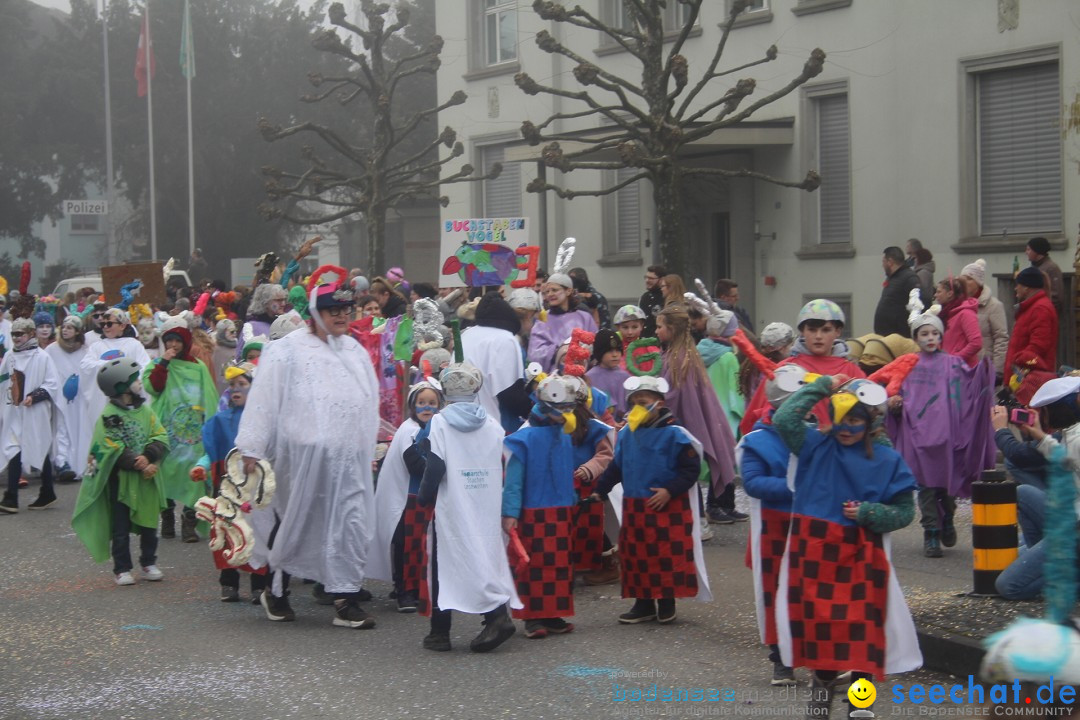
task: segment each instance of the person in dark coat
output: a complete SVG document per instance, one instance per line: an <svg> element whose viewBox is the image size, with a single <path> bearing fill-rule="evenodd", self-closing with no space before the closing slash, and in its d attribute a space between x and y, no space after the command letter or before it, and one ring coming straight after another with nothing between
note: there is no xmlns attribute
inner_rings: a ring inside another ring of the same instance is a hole
<svg viewBox="0 0 1080 720"><path fill-rule="evenodd" d="M644 276L646 288L639 301L638 305L644 312L646 316L641 337L654 337L656 328L656 317L665 305L663 294L660 288L660 280L668 274L666 268L656 265L648 267Z"/></svg>
<svg viewBox="0 0 1080 720"><path fill-rule="evenodd" d="M909 314L906 308L911 290L920 288L919 278L911 268L905 265L904 253L899 247L891 246L884 250L882 264L887 277L874 315L874 333L884 336L896 333L910 338L910 331L907 320Z"/></svg>

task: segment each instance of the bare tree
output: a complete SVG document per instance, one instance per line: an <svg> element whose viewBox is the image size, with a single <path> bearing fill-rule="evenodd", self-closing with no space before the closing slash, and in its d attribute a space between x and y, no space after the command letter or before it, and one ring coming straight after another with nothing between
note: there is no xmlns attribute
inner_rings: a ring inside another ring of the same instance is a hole
<svg viewBox="0 0 1080 720"><path fill-rule="evenodd" d="M570 9L559 3L534 0L533 9L540 17L601 32L640 64L641 76L639 82L611 73L556 41L546 30L538 33L535 41L544 52L562 55L576 63L574 78L587 89L571 90L542 85L523 72L515 76L516 85L529 95L544 93L583 103L584 111L556 113L539 124L524 121L521 133L531 146L546 143L541 156L545 165L566 173L580 169L605 170L636 168L637 174L602 190L572 190L538 178L528 185L529 192L553 191L561 198L608 195L642 179L651 180L659 227L659 247L664 263L672 268L685 269L680 204L684 183L704 178L748 177L811 191L820 185L819 175L811 169L801 181L788 181L747 169L737 170L691 166L684 157L686 146L746 119L761 108L785 96L821 72L826 54L820 49L813 50L801 73L781 88L743 107L743 103L756 89L755 79L741 79L716 98L700 97L713 81L776 59L779 51L772 45L761 58L727 70L718 70L732 25L749 0L733 0L713 57L700 78L691 86L689 63L681 51L699 16L702 0L621 0L627 22L619 28L577 6ZM556 121L595 118L602 126L594 132L547 132ZM669 5L682 6L684 22L670 42L665 42L664 16ZM571 142L582 148L564 152L559 141Z"/></svg>
<svg viewBox="0 0 1080 720"><path fill-rule="evenodd" d="M309 167L300 173L265 166L261 171L267 176L266 191L271 200L284 202L263 205L261 211L269 218L282 218L301 225L326 223L361 214L367 229L368 261L374 269L383 267L387 211L420 199L436 197L445 208L449 198L437 195L440 185L496 177L502 168L494 165L488 175L473 177L474 168L467 163L445 176L440 176L444 167L465 153L453 129L447 126L436 136L435 125L439 111L465 103L466 93L458 91L442 104L433 104L435 75L439 67L443 40L437 34L421 46L407 37L414 3L401 2L392 13L389 4L363 0L360 5L366 28L351 23L341 2L329 6L329 22L355 36L363 50L354 49L352 41L343 41L335 29L324 30L313 39L315 49L345 59L349 69L334 77L312 72L308 78L317 91L300 99L315 104L330 98L370 118L370 138L347 138L325 125L306 121L282 128L261 117L258 124L264 139L271 143L296 135L315 135L330 154L324 157L308 144L300 152ZM451 150L440 160L439 145Z"/></svg>

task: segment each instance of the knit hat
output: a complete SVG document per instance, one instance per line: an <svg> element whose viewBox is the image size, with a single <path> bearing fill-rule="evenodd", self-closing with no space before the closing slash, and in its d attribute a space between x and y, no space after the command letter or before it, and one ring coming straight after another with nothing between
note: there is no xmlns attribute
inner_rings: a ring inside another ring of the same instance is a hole
<svg viewBox="0 0 1080 720"><path fill-rule="evenodd" d="M475 311L475 321L478 326L491 327L508 331L512 334L518 333L521 329L521 324L514 309L496 292L488 292L480 300Z"/></svg>
<svg viewBox="0 0 1080 720"><path fill-rule="evenodd" d="M759 343L763 352L768 352L778 350L794 342L794 331L788 324L781 322L774 322L767 325L763 330L759 338Z"/></svg>
<svg viewBox="0 0 1080 720"><path fill-rule="evenodd" d="M35 332L36 328L34 321L29 318L18 318L12 322L11 330L13 334L17 332L22 332L32 336Z"/></svg>
<svg viewBox="0 0 1080 720"><path fill-rule="evenodd" d="M76 315L72 314L65 317L60 326L71 326L75 328L76 332L82 332L84 327L83 319Z"/></svg>
<svg viewBox="0 0 1080 720"><path fill-rule="evenodd" d="M599 363L607 352L614 350L622 352L623 348L621 340L616 332L609 329L603 329L596 332L594 340L592 354L593 359Z"/></svg>
<svg viewBox="0 0 1080 720"><path fill-rule="evenodd" d="M447 402L467 402L474 401L476 396L483 384L483 375L475 366L465 361L459 323L454 319L452 327L454 343L454 362L448 365L442 372L439 379Z"/></svg>
<svg viewBox="0 0 1080 720"><path fill-rule="evenodd" d="M1029 239L1027 246L1040 255L1048 255L1051 249L1049 241L1044 237L1039 236Z"/></svg>
<svg viewBox="0 0 1080 720"><path fill-rule="evenodd" d="M508 302L511 308L537 311L541 310L541 303L539 295L532 288L517 288L511 292Z"/></svg>
<svg viewBox="0 0 1080 720"><path fill-rule="evenodd" d="M1034 267L1029 266L1020 271L1016 277L1016 284L1032 288L1039 289L1044 289L1044 277L1042 271Z"/></svg>
<svg viewBox="0 0 1080 720"><path fill-rule="evenodd" d="M36 326L50 325L55 326L55 319L49 312L40 311L33 314L33 321Z"/></svg>
<svg viewBox="0 0 1080 720"><path fill-rule="evenodd" d="M977 283L981 287L985 286L986 262L984 259L980 258L975 261L963 267L960 275L969 277Z"/></svg>

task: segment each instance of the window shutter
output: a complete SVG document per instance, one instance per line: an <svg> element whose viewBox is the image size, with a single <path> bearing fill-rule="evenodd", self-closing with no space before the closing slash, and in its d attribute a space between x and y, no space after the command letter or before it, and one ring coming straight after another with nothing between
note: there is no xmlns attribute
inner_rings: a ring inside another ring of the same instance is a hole
<svg viewBox="0 0 1080 720"><path fill-rule="evenodd" d="M977 78L979 190L980 234L985 236L1062 230L1062 154L1059 124L1060 100L1058 63L1047 63L982 73Z"/></svg>
<svg viewBox="0 0 1080 720"><path fill-rule="evenodd" d="M503 163L501 174L495 179L483 181L483 217L490 218L519 217L522 211L521 190L521 167L519 163ZM504 162L505 146L491 146L482 149L483 173L487 174L495 163Z"/></svg>
<svg viewBox="0 0 1080 720"><path fill-rule="evenodd" d="M818 112L818 163L822 186L817 190L820 210L820 240L821 244L836 243L850 244L852 240L851 228L850 175L850 136L848 98L846 94L822 96L815 100Z"/></svg>
<svg viewBox="0 0 1080 720"><path fill-rule="evenodd" d="M616 244L615 251L619 254L640 254L640 180L620 189L616 193ZM639 173L637 168L620 168L616 173L616 183L620 183Z"/></svg>

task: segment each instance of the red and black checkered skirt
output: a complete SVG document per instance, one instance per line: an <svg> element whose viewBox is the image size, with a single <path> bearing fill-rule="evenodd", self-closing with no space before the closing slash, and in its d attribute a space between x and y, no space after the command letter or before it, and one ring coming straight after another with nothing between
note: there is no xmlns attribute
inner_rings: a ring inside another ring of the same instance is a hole
<svg viewBox="0 0 1080 720"><path fill-rule="evenodd" d="M624 497L622 525L620 533L619 548L622 567L622 598L661 599L695 597L698 593L698 580L694 557L693 536L694 519L688 497L685 493L671 499L661 512L652 510L645 506L647 498Z"/></svg>
<svg viewBox="0 0 1080 720"><path fill-rule="evenodd" d="M402 579L404 591L419 592L421 580L425 575L427 570L426 535L427 526L431 518L433 508L420 506L415 494L409 494L402 514L403 534L403 557Z"/></svg>
<svg viewBox="0 0 1080 720"><path fill-rule="evenodd" d="M788 568L787 603L792 642L793 666L805 666L816 670L859 671L882 677L884 668L886 641L885 627L890 565L883 547L881 535L857 526L846 526L813 517L793 515L791 519Z"/></svg>
<svg viewBox="0 0 1080 720"><path fill-rule="evenodd" d="M514 575L518 594L524 608L512 610L513 617L520 619L537 619L572 616L574 612L572 585L573 574L571 562L571 535L573 507L523 509L518 524L518 533L524 547L530 558L529 565L520 571L515 570Z"/></svg>
<svg viewBox="0 0 1080 720"><path fill-rule="evenodd" d="M604 502L593 502L580 507L573 527L572 560L575 572L590 572L600 570L603 566L602 558L604 533ZM574 483L579 498L584 499L594 492L594 484L583 482L575 478Z"/></svg>
<svg viewBox="0 0 1080 720"><path fill-rule="evenodd" d="M790 512L774 510L760 507L761 522L759 542L760 546L760 579L754 579L761 583L760 591L764 609L764 643L769 644L777 644L775 609L781 565L787 542L791 516ZM748 567L752 567L751 547L748 542L746 562Z"/></svg>

